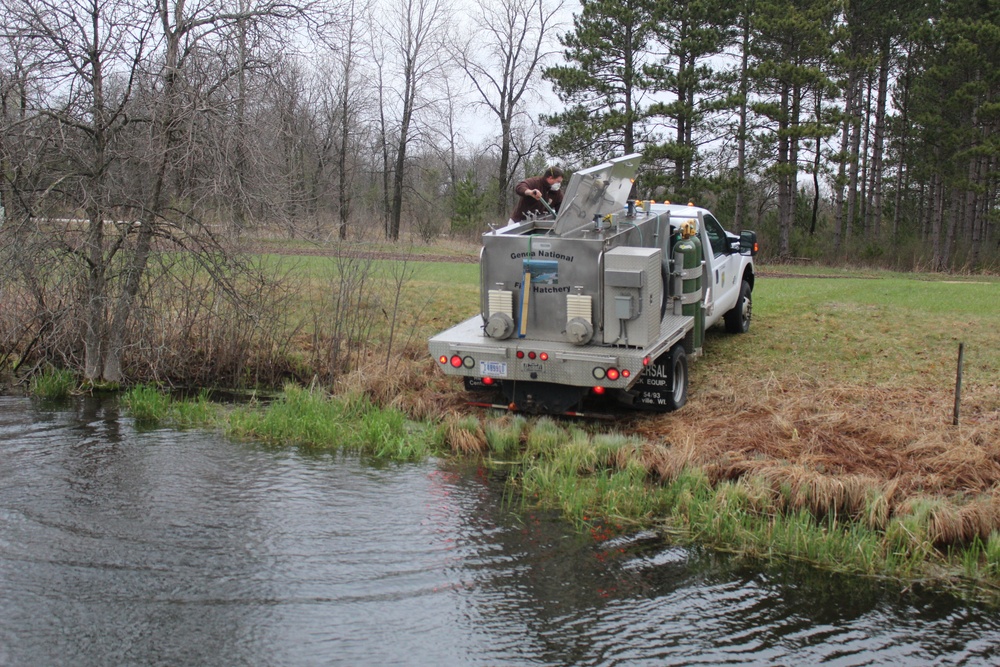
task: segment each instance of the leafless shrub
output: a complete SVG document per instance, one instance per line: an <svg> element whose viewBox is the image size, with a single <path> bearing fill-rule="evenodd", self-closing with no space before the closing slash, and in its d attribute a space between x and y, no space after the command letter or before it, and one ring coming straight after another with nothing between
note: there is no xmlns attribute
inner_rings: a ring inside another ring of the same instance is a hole
<svg viewBox="0 0 1000 667"><path fill-rule="evenodd" d="M313 345L313 368L320 369L327 384L332 384L338 376L361 364L368 348L367 343L376 327L378 317L385 313L380 300L380 281L374 260L351 252L349 244L337 242L331 246L331 261L327 270L319 302L319 309L313 313L314 340Z"/></svg>
<svg viewBox="0 0 1000 667"><path fill-rule="evenodd" d="M302 324L293 320L294 310L288 306L297 286L287 274L276 273L251 256L242 257L239 272L230 289L224 289L225 282L208 278L204 267L193 256L181 254L177 256L163 256L157 270L151 273L142 307L136 314L132 341L126 350L127 376L182 386L275 387L290 379L301 379L308 371L293 364L293 345Z"/></svg>

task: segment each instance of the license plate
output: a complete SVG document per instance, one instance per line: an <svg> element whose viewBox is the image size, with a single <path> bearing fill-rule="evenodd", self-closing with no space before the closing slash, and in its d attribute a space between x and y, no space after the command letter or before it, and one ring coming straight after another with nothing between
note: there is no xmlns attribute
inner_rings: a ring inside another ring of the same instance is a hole
<svg viewBox="0 0 1000 667"><path fill-rule="evenodd" d="M494 377L507 377L507 363L500 361L486 361L480 360L479 365L480 375Z"/></svg>

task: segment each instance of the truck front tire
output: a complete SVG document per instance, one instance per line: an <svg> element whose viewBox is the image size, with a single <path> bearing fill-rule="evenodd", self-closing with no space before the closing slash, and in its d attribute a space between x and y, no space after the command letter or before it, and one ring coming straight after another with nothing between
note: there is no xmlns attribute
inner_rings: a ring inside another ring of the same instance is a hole
<svg viewBox="0 0 1000 667"><path fill-rule="evenodd" d="M749 283L745 279L741 285L739 297L735 306L729 311L724 314L725 328L730 333L745 333L749 331L752 314L752 291Z"/></svg>

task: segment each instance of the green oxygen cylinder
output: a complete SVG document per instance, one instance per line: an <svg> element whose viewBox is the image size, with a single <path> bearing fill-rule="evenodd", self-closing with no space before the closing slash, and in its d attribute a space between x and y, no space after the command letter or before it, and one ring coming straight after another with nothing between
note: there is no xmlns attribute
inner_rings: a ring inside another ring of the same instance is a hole
<svg viewBox="0 0 1000 667"><path fill-rule="evenodd" d="M696 228L693 222L685 222L681 227L681 240L675 244L675 266L681 267L682 291L681 301L682 305L682 315L694 317L694 324L692 340L692 352L700 351L703 345L705 315L702 299L702 258L702 245L696 233Z"/></svg>

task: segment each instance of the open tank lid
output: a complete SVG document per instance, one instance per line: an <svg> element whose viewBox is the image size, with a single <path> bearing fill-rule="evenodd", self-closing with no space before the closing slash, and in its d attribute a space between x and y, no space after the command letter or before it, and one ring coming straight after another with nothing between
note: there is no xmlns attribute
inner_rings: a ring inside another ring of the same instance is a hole
<svg viewBox="0 0 1000 667"><path fill-rule="evenodd" d="M622 210L627 200L641 159L641 154L633 153L574 173L571 177L553 228L553 234L560 235L568 233L590 224L596 214L600 216Z"/></svg>

